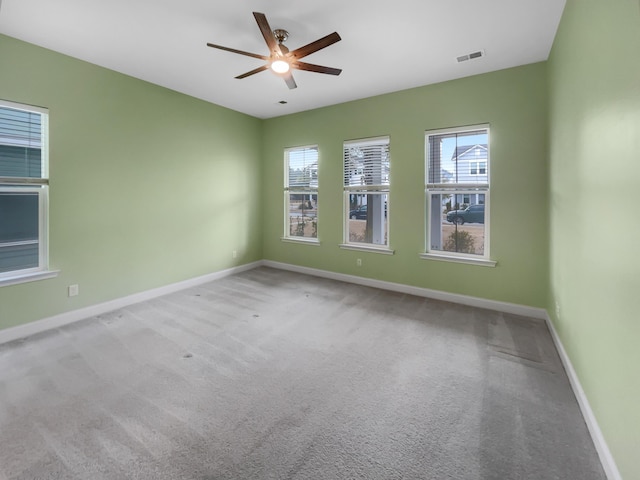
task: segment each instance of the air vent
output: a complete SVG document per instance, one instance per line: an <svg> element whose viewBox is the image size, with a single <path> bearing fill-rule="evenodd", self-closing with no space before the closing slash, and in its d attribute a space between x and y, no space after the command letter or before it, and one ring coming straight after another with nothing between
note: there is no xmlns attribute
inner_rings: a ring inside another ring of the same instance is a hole
<svg viewBox="0 0 640 480"><path fill-rule="evenodd" d="M480 50L480 51L473 52L465 55L459 56L457 58L457 62L459 63L474 59L476 59L484 56L485 55L484 50Z"/></svg>

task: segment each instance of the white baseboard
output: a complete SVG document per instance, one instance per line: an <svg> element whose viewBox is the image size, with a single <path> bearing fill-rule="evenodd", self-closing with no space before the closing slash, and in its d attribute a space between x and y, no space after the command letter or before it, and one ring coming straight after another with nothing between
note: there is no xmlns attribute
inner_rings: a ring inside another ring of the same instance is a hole
<svg viewBox="0 0 640 480"><path fill-rule="evenodd" d="M603 435L593 411L590 406L588 399L582 387L576 372L573 367L560 338L548 314L545 320L565 370L587 426L592 438L595 447L608 480L623 480L614 459Z"/></svg>
<svg viewBox="0 0 640 480"><path fill-rule="evenodd" d="M0 330L0 344L23 338L52 329L58 328L65 325L137 303L175 292L258 267L262 265L262 261L255 262L212 273L149 290L71 311L21 325Z"/></svg>
<svg viewBox="0 0 640 480"><path fill-rule="evenodd" d="M545 309L521 305L452 293L374 279L338 273L267 260L263 260L262 265L274 268L351 283L392 291L465 305L544 320L548 317Z"/></svg>
<svg viewBox="0 0 640 480"><path fill-rule="evenodd" d="M84 319L154 298L262 266L285 270L377 288L481 308L546 320L548 318L546 310L538 308L503 302L390 282L306 267L266 260L261 260L255 262L141 292L102 303L63 313L22 325L0 330L0 344L22 338L72 323Z"/></svg>

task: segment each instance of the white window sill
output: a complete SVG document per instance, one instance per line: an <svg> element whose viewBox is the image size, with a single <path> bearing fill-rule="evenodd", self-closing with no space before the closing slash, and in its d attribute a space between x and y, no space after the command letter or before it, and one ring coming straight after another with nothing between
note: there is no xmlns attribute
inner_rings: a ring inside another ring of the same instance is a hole
<svg viewBox="0 0 640 480"><path fill-rule="evenodd" d="M60 272L59 270L49 270L45 271L41 271L15 275L15 276L0 278L0 287L5 286L18 284L42 280L57 277Z"/></svg>
<svg viewBox="0 0 640 480"><path fill-rule="evenodd" d="M385 246L379 246L360 244L339 244L339 248L350 250L363 251L377 253L389 255L393 255L396 251L392 250Z"/></svg>
<svg viewBox="0 0 640 480"><path fill-rule="evenodd" d="M304 244L316 246L320 246L320 242L315 238L303 237L281 237L281 241L289 243Z"/></svg>
<svg viewBox="0 0 640 480"><path fill-rule="evenodd" d="M467 264L474 265L478 265L488 267L496 267L497 262L489 259L483 258L477 258L447 255L431 253L422 253L418 256L423 259Z"/></svg>

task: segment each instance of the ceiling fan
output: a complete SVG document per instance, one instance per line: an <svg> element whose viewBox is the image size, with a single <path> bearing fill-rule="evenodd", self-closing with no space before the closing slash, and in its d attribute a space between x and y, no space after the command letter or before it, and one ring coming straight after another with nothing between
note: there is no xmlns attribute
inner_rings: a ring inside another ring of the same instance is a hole
<svg viewBox="0 0 640 480"><path fill-rule="evenodd" d="M282 76L290 90L298 87L292 75L291 69L296 69L332 75L339 75L342 70L334 68L301 62L300 59L337 42L341 40L339 33L335 32L290 52L284 43L289 36L288 31L281 29L272 30L264 13L253 12L254 17L268 47L270 52L269 56L261 55L209 43L207 46L263 60L267 63L255 69L235 77L237 79L242 79L260 72L269 69Z"/></svg>

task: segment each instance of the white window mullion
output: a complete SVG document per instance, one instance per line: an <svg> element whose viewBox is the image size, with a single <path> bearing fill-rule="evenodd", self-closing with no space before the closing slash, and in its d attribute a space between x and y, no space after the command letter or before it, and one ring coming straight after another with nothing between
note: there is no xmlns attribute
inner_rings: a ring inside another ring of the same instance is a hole
<svg viewBox="0 0 640 480"><path fill-rule="evenodd" d="M490 145L488 124L475 126L431 131L425 133L426 167L425 189L427 209L426 250L425 257L430 258L437 256L456 258L481 259L481 263L490 263L489 240L489 197L490 189L489 174L490 160L489 151Z"/></svg>
<svg viewBox="0 0 640 480"><path fill-rule="evenodd" d="M365 247L370 250L388 250L389 241L388 228L388 222L389 212L388 205L390 178L389 179L390 166L389 137L378 137L369 139L347 141L343 143L344 242L341 246L345 248Z"/></svg>
<svg viewBox="0 0 640 480"><path fill-rule="evenodd" d="M0 285L12 284L42 278L48 268L48 111L40 107L34 107L0 100L0 219Z"/></svg>
<svg viewBox="0 0 640 480"><path fill-rule="evenodd" d="M284 149L284 226L283 239L288 241L297 240L308 242L317 242L317 235L318 225L317 221L318 203L318 177L319 155L317 146L305 146Z"/></svg>

